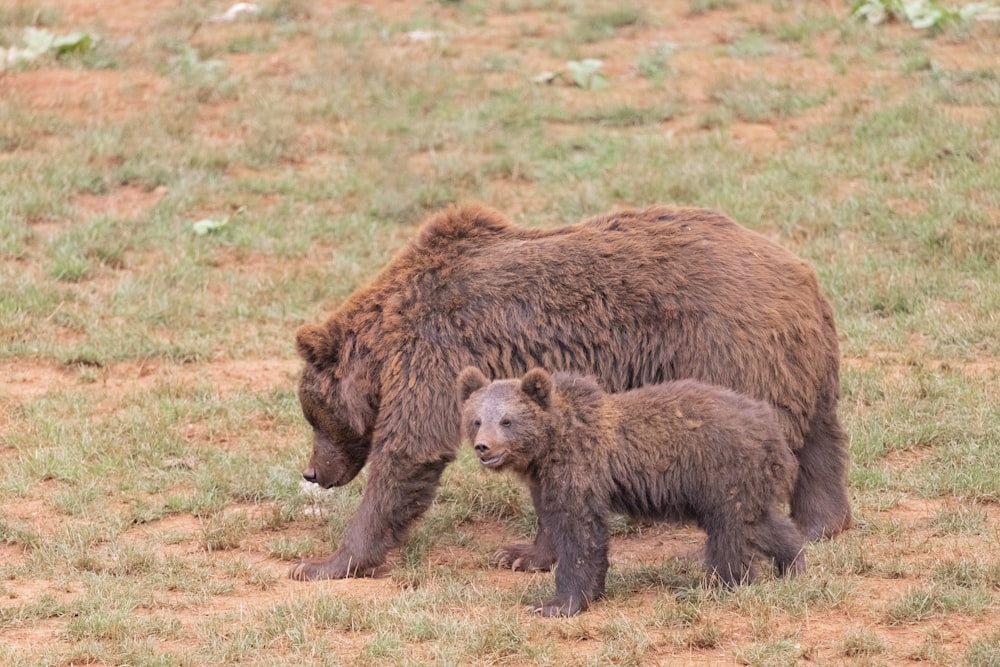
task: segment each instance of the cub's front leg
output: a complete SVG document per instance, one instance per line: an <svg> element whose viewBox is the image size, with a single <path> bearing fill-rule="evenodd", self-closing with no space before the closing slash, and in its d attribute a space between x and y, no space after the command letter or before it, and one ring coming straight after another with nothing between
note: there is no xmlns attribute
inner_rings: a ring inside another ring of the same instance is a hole
<svg viewBox="0 0 1000 667"><path fill-rule="evenodd" d="M536 536L532 543L522 543L505 545L494 554L493 561L502 568L509 568L516 571L549 571L557 562L556 546L551 534L544 522L540 508L542 504L541 493L537 485L528 481L533 504L539 524Z"/></svg>
<svg viewBox="0 0 1000 667"><path fill-rule="evenodd" d="M533 608L534 612L546 617L572 616L588 608L590 603L604 596L606 574L609 565L608 556L608 533L606 520L603 515L593 514L587 515L587 511L556 511L546 513L544 523L550 527L558 558L555 574L555 593L550 600Z"/></svg>

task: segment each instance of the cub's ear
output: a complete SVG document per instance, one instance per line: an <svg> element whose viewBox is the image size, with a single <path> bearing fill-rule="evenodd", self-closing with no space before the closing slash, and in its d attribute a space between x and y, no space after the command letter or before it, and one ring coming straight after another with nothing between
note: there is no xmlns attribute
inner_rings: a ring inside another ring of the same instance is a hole
<svg viewBox="0 0 1000 667"><path fill-rule="evenodd" d="M300 357L309 364L318 366L337 365L340 349L343 344L344 335L341 324L331 321L321 325L307 324L300 326L296 332L296 348Z"/></svg>
<svg viewBox="0 0 1000 667"><path fill-rule="evenodd" d="M531 370L522 378L521 385L521 391L540 406L544 409L548 409L550 402L552 390L552 382L551 377L543 368L536 368Z"/></svg>
<svg viewBox="0 0 1000 667"><path fill-rule="evenodd" d="M478 368L469 366L462 370L458 377L457 381L458 395L460 402L464 403L474 392L488 384L488 380Z"/></svg>

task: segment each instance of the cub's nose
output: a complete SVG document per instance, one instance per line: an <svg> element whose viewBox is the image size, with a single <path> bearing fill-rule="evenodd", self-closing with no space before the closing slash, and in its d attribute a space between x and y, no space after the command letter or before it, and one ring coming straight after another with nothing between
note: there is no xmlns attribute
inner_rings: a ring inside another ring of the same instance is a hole
<svg viewBox="0 0 1000 667"><path fill-rule="evenodd" d="M310 467L303 471L302 475L305 480L309 482L316 483L318 478L315 468Z"/></svg>
<svg viewBox="0 0 1000 667"><path fill-rule="evenodd" d="M473 447L477 453L482 454L489 450L489 446L483 443L478 443Z"/></svg>

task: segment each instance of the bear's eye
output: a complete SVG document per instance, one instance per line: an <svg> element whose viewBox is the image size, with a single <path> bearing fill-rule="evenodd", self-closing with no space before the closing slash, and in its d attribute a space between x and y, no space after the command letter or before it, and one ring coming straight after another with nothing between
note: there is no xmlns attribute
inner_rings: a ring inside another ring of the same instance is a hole
<svg viewBox="0 0 1000 667"><path fill-rule="evenodd" d="M481 426L481 420L479 419L475 419L472 423L474 427L478 428L479 427Z"/></svg>
<svg viewBox="0 0 1000 667"><path fill-rule="evenodd" d="M500 420L500 425L503 427L507 427L511 426L511 420L509 417L505 417Z"/></svg>

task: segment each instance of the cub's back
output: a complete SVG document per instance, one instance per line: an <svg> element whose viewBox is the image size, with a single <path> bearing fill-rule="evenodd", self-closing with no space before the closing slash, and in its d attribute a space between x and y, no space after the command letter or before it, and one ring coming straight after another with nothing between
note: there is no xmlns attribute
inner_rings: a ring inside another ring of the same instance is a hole
<svg viewBox="0 0 1000 667"><path fill-rule="evenodd" d="M741 466L754 462L763 464L776 457L794 465L794 459L784 437L781 425L773 408L767 404L723 387L689 379L650 385L622 393L607 395L608 409L612 412L619 433L629 440L628 446L660 451L666 456L673 456L680 451L691 451L714 464L730 461Z"/></svg>

